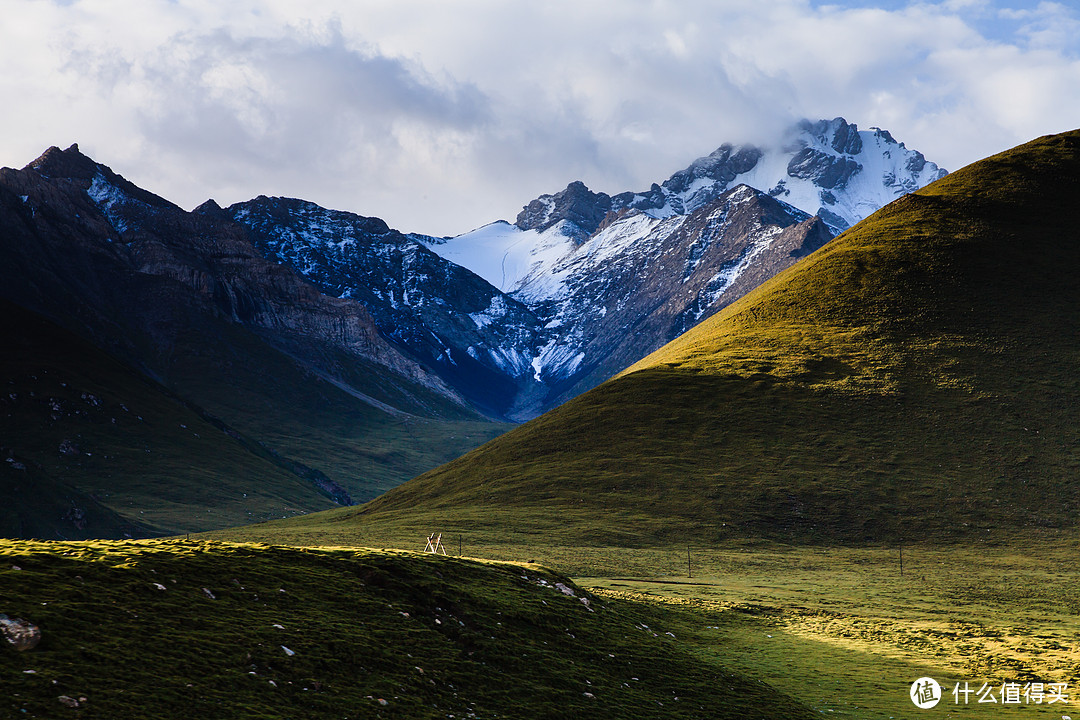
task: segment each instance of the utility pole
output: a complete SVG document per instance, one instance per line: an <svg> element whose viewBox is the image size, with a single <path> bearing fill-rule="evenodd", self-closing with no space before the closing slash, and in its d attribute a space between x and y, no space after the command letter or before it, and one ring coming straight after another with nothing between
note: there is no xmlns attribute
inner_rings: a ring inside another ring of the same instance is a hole
<svg viewBox="0 0 1080 720"><path fill-rule="evenodd" d="M688 578L692 578L691 560L690 547L689 545L687 548Z"/></svg>

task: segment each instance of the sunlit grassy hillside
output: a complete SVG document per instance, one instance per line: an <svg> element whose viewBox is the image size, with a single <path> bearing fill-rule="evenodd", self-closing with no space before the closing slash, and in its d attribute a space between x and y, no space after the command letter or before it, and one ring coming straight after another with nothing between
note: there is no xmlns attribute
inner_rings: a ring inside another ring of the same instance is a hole
<svg viewBox="0 0 1080 720"><path fill-rule="evenodd" d="M963 169L881 210L813 255L606 384L357 510L335 511L325 519L337 530L352 522L360 533L422 527L496 535L531 534L566 543L631 544L753 536L816 541L949 540L1004 529L1073 526L1080 503L1080 234L1074 216L1080 197L1080 132L1042 138ZM303 521L311 532L321 518Z"/></svg>

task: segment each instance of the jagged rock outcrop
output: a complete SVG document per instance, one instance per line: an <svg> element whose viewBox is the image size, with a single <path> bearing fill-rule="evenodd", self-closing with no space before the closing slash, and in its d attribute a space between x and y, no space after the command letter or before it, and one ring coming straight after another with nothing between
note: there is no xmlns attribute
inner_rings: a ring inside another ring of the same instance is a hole
<svg viewBox="0 0 1080 720"><path fill-rule="evenodd" d="M707 156L696 160L687 168L674 174L660 186L654 185L645 194L621 193L612 200L615 208L634 208L644 210L661 210L670 205L669 210L676 214L689 212L709 202L729 187L736 177L751 170L759 161L763 154L761 150L752 146L736 147L730 144L725 144Z"/></svg>
<svg viewBox="0 0 1080 720"><path fill-rule="evenodd" d="M543 195L529 203L516 218L516 226L523 230L536 230L542 232L562 221L568 222L580 229L582 238L596 231L612 207L612 199L604 193L595 193L590 190L580 181L573 181L565 189L553 195Z"/></svg>
<svg viewBox="0 0 1080 720"><path fill-rule="evenodd" d="M787 167L787 173L791 178L809 179L822 188L829 189L846 187L848 180L863 167L851 158L843 157L837 157L812 148L803 148L793 156Z"/></svg>

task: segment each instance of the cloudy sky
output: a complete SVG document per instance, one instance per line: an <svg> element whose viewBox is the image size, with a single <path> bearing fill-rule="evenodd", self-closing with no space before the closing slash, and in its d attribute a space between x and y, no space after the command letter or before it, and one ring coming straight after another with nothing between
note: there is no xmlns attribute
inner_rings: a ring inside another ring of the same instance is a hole
<svg viewBox="0 0 1080 720"><path fill-rule="evenodd" d="M1046 133L1080 128L1080 14L1071 2L1027 2L1023 0L895 0L882 2L795 0L547 0L539 4L498 0L4 0L0 26L0 165L22 167L51 145L78 143L83 151L140 185L190 209L210 196L225 205L261 194L302 197L329 207L382 217L404 231L457 234L498 218L512 219L524 203L577 178L606 193L644 189L726 142L766 142L794 119L843 117L863 128L878 125L949 170Z"/></svg>

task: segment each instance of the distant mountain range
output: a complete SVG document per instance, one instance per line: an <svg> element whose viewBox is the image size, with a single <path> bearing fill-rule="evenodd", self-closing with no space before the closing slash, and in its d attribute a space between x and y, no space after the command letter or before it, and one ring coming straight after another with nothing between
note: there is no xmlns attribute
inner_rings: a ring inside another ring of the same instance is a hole
<svg viewBox="0 0 1080 720"><path fill-rule="evenodd" d="M400 233L380 221L294 199L261 197L223 209L211 200L189 212L139 187L78 151L52 148L22 170L0 169L0 298L13 305L4 362L7 399L0 397L0 482L24 483L32 475L56 487L51 504L12 512L9 534L85 534L93 524L144 534L216 527L365 500L500 433L503 421L531 418L619 372L830 240L834 231L891 199L944 173L879 130L864 132L840 119L801 124L774 149L725 146L644 193L595 194L579 182L527 204L514 226L501 221L454 239ZM110 398L111 407L159 407L160 422L136 452L118 414L82 410L71 393ZM192 455L188 436L176 428L215 438L214 449ZM55 382L43 387L48 355ZM91 359L63 358L63 347Z"/></svg>
<svg viewBox="0 0 1080 720"><path fill-rule="evenodd" d="M882 130L861 131L841 118L797 125L772 148L724 145L648 191L607 196L574 181L565 190L530 201L512 225L502 220L452 239L393 232L380 220L325 209L300 201L266 197L229 207L227 213L253 230L256 244L266 258L288 265L330 295L360 299L384 333L422 365L488 414L518 421L530 418L601 382L722 308L767 278L824 244L837 232L889 202L946 174Z"/></svg>

